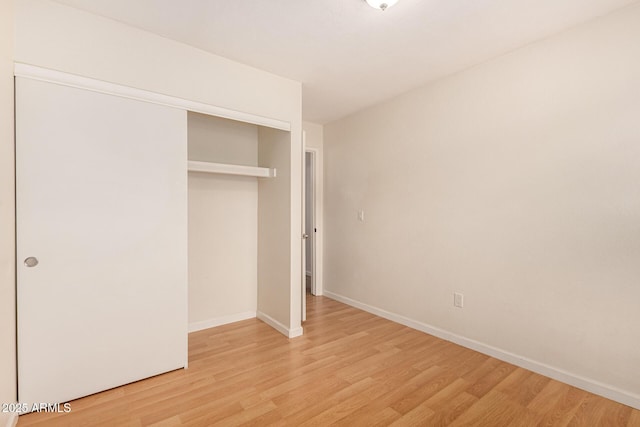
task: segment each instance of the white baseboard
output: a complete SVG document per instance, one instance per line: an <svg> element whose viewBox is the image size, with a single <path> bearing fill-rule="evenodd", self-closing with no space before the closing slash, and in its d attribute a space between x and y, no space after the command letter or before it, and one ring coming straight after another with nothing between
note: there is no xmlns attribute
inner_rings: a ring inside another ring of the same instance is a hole
<svg viewBox="0 0 640 427"><path fill-rule="evenodd" d="M325 290L324 295L330 298L360 309L392 321L454 343L537 373L601 396L640 410L640 395L636 394L587 378L583 377L549 365L470 339L418 321L372 306L329 291Z"/></svg>
<svg viewBox="0 0 640 427"><path fill-rule="evenodd" d="M17 425L18 421L18 415L19 414L11 412L13 413L8 413L8 418L7 416L5 426L8 427L14 427Z"/></svg>
<svg viewBox="0 0 640 427"><path fill-rule="evenodd" d="M257 313L257 318L261 320L281 333L289 338L294 338L303 335L303 328L300 326L296 328L289 329L284 325L270 316L259 311Z"/></svg>
<svg viewBox="0 0 640 427"><path fill-rule="evenodd" d="M288 338L295 338L303 335L303 330L302 326L298 326L300 327L294 328L289 330L289 333Z"/></svg>
<svg viewBox="0 0 640 427"><path fill-rule="evenodd" d="M240 313L222 316L206 320L189 323L188 328L189 333L223 325L253 318L256 318L256 311L248 311Z"/></svg>

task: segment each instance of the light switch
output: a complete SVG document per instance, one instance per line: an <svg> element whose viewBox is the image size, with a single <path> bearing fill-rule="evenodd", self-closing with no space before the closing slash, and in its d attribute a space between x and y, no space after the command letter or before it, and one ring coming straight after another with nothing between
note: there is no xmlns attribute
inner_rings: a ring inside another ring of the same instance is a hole
<svg viewBox="0 0 640 427"><path fill-rule="evenodd" d="M463 308L464 304L464 295L461 293L454 292L454 306L459 308Z"/></svg>
<svg viewBox="0 0 640 427"><path fill-rule="evenodd" d="M364 222L364 212L363 210L359 210L358 213L358 219L360 222Z"/></svg>

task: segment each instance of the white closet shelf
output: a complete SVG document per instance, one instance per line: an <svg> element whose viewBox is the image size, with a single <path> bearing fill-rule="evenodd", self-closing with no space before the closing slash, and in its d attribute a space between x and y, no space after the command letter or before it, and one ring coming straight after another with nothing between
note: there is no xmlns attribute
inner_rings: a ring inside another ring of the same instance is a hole
<svg viewBox="0 0 640 427"><path fill-rule="evenodd" d="M188 171L195 172L213 173L237 175L270 178L276 176L276 168L270 168L251 166L216 163L199 161L188 161Z"/></svg>

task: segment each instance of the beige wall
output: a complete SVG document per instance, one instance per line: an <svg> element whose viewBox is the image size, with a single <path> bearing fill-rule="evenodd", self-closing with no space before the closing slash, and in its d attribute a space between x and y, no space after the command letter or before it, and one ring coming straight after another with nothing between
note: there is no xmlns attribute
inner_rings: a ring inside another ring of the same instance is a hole
<svg viewBox="0 0 640 427"><path fill-rule="evenodd" d="M191 160L242 165L257 166L258 158L257 146L258 142L258 126L251 124L223 118L188 112L188 158Z"/></svg>
<svg viewBox="0 0 640 427"><path fill-rule="evenodd" d="M305 148L310 148L323 149L323 126L315 123L305 121L302 124L302 128L305 133L306 137L305 144Z"/></svg>
<svg viewBox="0 0 640 427"><path fill-rule="evenodd" d="M633 405L640 406L640 309L640 166L640 4L529 46L325 126L325 291L404 317L409 322L439 328L446 335L454 334L531 364L590 384ZM465 308L453 308L453 292L465 294ZM356 220L359 209L365 211L365 222Z"/></svg>
<svg viewBox="0 0 640 427"><path fill-rule="evenodd" d="M138 88L235 110L287 121L300 120L299 100L301 87L300 83L277 76L123 24L46 0L20 0L16 5L16 42L15 55L16 61Z"/></svg>
<svg viewBox="0 0 640 427"><path fill-rule="evenodd" d="M292 178L290 165L293 160L288 142L289 136L288 132L262 127L258 128L258 161L260 166L274 168L278 171L276 178L262 179L258 180L258 297L257 301L258 317L264 319L265 314L287 329L299 327L301 320L301 308L300 304L301 290L300 286L301 274L300 263L298 263L296 287L289 286L288 276L294 277L291 271L273 267L283 264L283 260L289 259L292 255L292 244L286 237L286 231L292 218L286 202L289 198ZM290 300L300 302L289 307L282 295L287 295ZM297 239L298 245L302 244L299 233ZM301 228L301 215L298 215L298 223ZM301 159L301 152L294 158ZM300 251L297 259L302 260Z"/></svg>
<svg viewBox="0 0 640 427"><path fill-rule="evenodd" d="M258 186L257 178L250 177L191 172L189 176L189 254L189 323L191 329L200 329L248 317L255 317L257 305L257 220ZM255 166L258 160L258 126L199 114L188 113L188 158L192 160Z"/></svg>
<svg viewBox="0 0 640 427"><path fill-rule="evenodd" d="M11 403L16 401L15 322L15 285L14 202L14 145L13 82L13 0L1 0L0 5L0 403ZM0 413L0 425L5 425L9 415L5 413Z"/></svg>
<svg viewBox="0 0 640 427"><path fill-rule="evenodd" d="M189 204L189 239L188 243L189 279L189 320L190 328L196 327L200 329L232 321L238 316L242 318L255 317L257 302L257 207L258 201L257 178L192 172L189 176L188 192Z"/></svg>

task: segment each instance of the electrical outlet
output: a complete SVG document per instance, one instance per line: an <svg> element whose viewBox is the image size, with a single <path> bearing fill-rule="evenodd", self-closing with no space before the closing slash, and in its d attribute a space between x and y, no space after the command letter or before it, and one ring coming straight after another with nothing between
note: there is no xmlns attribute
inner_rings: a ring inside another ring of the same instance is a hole
<svg viewBox="0 0 640 427"><path fill-rule="evenodd" d="M461 293L454 293L454 306L458 308L463 308L464 304L464 295Z"/></svg>

